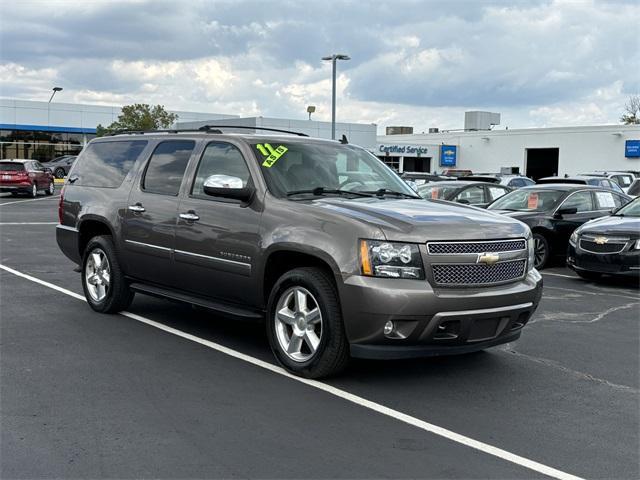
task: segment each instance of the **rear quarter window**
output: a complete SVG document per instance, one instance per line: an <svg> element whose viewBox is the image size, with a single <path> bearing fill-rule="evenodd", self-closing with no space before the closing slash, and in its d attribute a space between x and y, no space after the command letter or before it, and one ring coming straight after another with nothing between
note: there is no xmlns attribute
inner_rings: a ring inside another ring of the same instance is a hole
<svg viewBox="0 0 640 480"><path fill-rule="evenodd" d="M144 140L133 140L131 141L114 141L93 143L88 145L74 164L73 175L78 177L75 185L109 188L116 188L120 186L128 173L137 161L148 142Z"/></svg>

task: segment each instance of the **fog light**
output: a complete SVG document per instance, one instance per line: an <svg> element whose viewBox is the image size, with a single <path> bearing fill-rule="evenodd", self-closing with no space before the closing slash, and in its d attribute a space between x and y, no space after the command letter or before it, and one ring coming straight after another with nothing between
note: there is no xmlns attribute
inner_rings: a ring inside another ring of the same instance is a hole
<svg viewBox="0 0 640 480"><path fill-rule="evenodd" d="M391 321L387 321L384 326L383 333L386 335L390 335L394 330L394 323Z"/></svg>

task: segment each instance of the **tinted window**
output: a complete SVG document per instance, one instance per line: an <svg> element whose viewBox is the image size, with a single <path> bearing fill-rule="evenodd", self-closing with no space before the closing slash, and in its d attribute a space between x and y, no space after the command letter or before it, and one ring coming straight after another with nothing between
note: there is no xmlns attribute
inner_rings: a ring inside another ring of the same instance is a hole
<svg viewBox="0 0 640 480"><path fill-rule="evenodd" d="M542 189L538 190L524 190L520 189L509 193L500 198L491 204L488 209L492 210L531 211L548 211L556 207L565 194L563 191Z"/></svg>
<svg viewBox="0 0 640 480"><path fill-rule="evenodd" d="M517 178L513 178L509 183L509 186L514 187L520 187L525 186L525 182L521 179Z"/></svg>
<svg viewBox="0 0 640 480"><path fill-rule="evenodd" d="M247 186L250 176L248 168L240 151L233 145L226 143L211 143L206 147L199 165L191 193L196 196L202 196L209 199L214 199L205 194L203 188L204 183L207 178L212 175L222 175L241 178L243 187Z"/></svg>
<svg viewBox="0 0 640 480"><path fill-rule="evenodd" d="M22 163L14 162L4 162L0 163L0 171L24 171L25 169L24 165Z"/></svg>
<svg viewBox="0 0 640 480"><path fill-rule="evenodd" d="M590 192L577 192L568 197L566 201L561 205L561 208L576 208L578 213L580 212L593 211L594 209L592 197Z"/></svg>
<svg viewBox="0 0 640 480"><path fill-rule="evenodd" d="M484 186L474 186L466 189L461 192L455 197L455 201L462 203L475 204L486 203L485 197Z"/></svg>
<svg viewBox="0 0 640 480"><path fill-rule="evenodd" d="M184 175L185 170L192 152L195 146L195 142L191 140L177 140L175 141L166 141L159 144L154 151L148 163L146 171L143 180L142 189L147 192L168 195L177 195Z"/></svg>
<svg viewBox="0 0 640 480"><path fill-rule="evenodd" d="M636 180L629 189L628 191L629 195L640 195L640 180Z"/></svg>
<svg viewBox="0 0 640 480"><path fill-rule="evenodd" d="M74 165L73 174L79 176L76 185L111 188L116 188L121 185L127 174L133 166L147 144L146 140L137 140L133 141L115 141L92 143L85 148L78 162Z"/></svg>

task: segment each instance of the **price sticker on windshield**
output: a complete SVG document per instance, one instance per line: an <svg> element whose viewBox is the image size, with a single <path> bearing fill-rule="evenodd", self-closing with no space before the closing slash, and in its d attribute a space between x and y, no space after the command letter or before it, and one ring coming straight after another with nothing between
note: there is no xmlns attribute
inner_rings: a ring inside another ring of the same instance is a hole
<svg viewBox="0 0 640 480"><path fill-rule="evenodd" d="M527 207L529 209L534 210L538 208L539 198L538 194L536 193L532 193L528 196Z"/></svg>
<svg viewBox="0 0 640 480"><path fill-rule="evenodd" d="M439 189L435 188L431 190L431 198L434 199L438 199L439 197Z"/></svg>
<svg viewBox="0 0 640 480"><path fill-rule="evenodd" d="M288 148L282 145L281 145L274 149L270 144L267 143L263 144L257 144L256 147L265 158L262 164L262 166L267 168L271 168L275 162L285 154L288 150Z"/></svg>

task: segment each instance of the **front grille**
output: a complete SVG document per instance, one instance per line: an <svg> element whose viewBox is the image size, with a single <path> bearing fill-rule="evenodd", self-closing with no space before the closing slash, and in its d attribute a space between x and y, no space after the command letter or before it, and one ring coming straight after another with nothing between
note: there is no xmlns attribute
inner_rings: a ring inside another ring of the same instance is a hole
<svg viewBox="0 0 640 480"><path fill-rule="evenodd" d="M523 239L515 240L493 241L465 242L429 242L427 245L429 254L434 255L451 255L472 254L496 252L505 252L518 251L526 249L526 241Z"/></svg>
<svg viewBox="0 0 640 480"><path fill-rule="evenodd" d="M627 239L614 239L608 238L606 243L597 243L594 238L584 238L580 239L580 248L588 252L602 254L612 254L621 252L625 247L627 243Z"/></svg>
<svg viewBox="0 0 640 480"><path fill-rule="evenodd" d="M432 265L432 270L435 284L443 286L465 286L495 284L504 283L517 280L524 276L526 268L526 259L517 259L519 260L499 262L493 265L479 264L436 264Z"/></svg>

